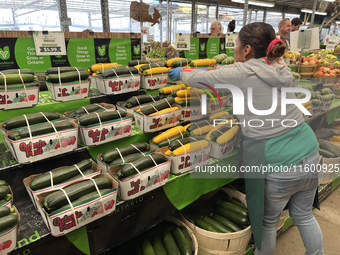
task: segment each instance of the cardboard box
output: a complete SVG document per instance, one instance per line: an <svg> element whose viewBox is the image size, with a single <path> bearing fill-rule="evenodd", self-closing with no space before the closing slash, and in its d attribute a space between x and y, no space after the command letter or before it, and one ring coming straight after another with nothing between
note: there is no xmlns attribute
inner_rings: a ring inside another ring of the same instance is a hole
<svg viewBox="0 0 340 255"><path fill-rule="evenodd" d="M168 161L151 168L149 170L141 172L141 175L137 174L125 180L119 180L119 186L120 184L119 192L119 196L121 200L127 201L135 198L153 190L164 185L168 182L171 166L171 158L167 156ZM111 176L115 176L118 171L123 168L123 164L118 166L113 166L108 169L108 171ZM150 155L162 154L158 152L155 152Z"/></svg>
<svg viewBox="0 0 340 255"><path fill-rule="evenodd" d="M133 116L131 114L127 114L127 116L121 119L112 120L103 122L101 126L99 123L95 124L84 127L79 124L79 138L82 143L88 146L94 146L127 137L132 135L131 134L132 120ZM74 121L78 125L78 119Z"/></svg>
<svg viewBox="0 0 340 255"><path fill-rule="evenodd" d="M233 140L227 142L225 145L221 145L216 142L208 140L210 143L211 144L210 157L218 159L222 159L232 153L236 139L237 135L232 139Z"/></svg>
<svg viewBox="0 0 340 255"><path fill-rule="evenodd" d="M7 106L6 103L6 91L4 90L0 90L0 110L5 110L23 108L31 107L37 105L39 101L39 86L35 86L37 87L32 87L26 88L26 92L24 88L20 89L7 89ZM27 96L26 98L26 93L27 91Z"/></svg>
<svg viewBox="0 0 340 255"><path fill-rule="evenodd" d="M10 208L12 208L13 202L13 193L11 187L8 185L10 192L11 196L12 195L10 200L3 203L0 203L0 206L6 206Z"/></svg>
<svg viewBox="0 0 340 255"><path fill-rule="evenodd" d="M61 85L57 83L53 84L53 83L46 82L47 87L53 100L60 102L64 102L69 101L81 99L88 97L90 86L90 79L86 79L88 80L82 80L80 84L79 81L75 81L66 83L61 83Z"/></svg>
<svg viewBox="0 0 340 255"><path fill-rule="evenodd" d="M216 105L214 101L208 101L207 106L207 114L213 114L218 112L223 111L223 110L226 106L227 102L227 96L223 96L224 97L221 97L222 106L218 99L215 99L216 103Z"/></svg>
<svg viewBox="0 0 340 255"><path fill-rule="evenodd" d="M198 150L191 152L182 154L175 156L168 156L172 158L171 169L171 174L177 175L179 174L183 174L191 170L194 170L196 166L202 166L208 164L210 156L211 145L209 145L209 146L203 149ZM161 152L164 153L168 150L167 146L160 149Z"/></svg>
<svg viewBox="0 0 340 255"><path fill-rule="evenodd" d="M13 156L20 164L29 163L41 160L47 158L59 155L77 149L78 129L78 125L72 121L73 128L71 129L59 131L57 136L57 133L52 133L34 136L31 141L30 137L14 141L8 138L8 133L4 134L4 139L6 144L10 150ZM33 155L31 147L31 143L33 143L34 155ZM60 147L59 137L61 142L61 146Z"/></svg>
<svg viewBox="0 0 340 255"><path fill-rule="evenodd" d="M68 206L57 210L49 214L45 210L42 206L42 202L45 197L52 192L42 193L36 196L39 211L47 227L53 236L61 236L81 227L102 217L111 213L115 210L118 186L118 182L108 174L101 174L92 179L100 177L107 177L111 179L112 183L112 188L108 191L102 194L102 202L99 196L77 203L73 205L74 211ZM75 218L78 218L76 223Z"/></svg>
<svg viewBox="0 0 340 255"><path fill-rule="evenodd" d="M109 107L107 106L111 107L113 108L108 108L108 109L104 111L112 111L116 110L116 109L115 105L106 103L105 103L98 104L104 108ZM70 115L76 111L74 110L71 111L65 112L64 115L65 115L67 119L72 121L76 119L78 119ZM94 104L96 104L95 102ZM91 113L90 111L89 113Z"/></svg>
<svg viewBox="0 0 340 255"><path fill-rule="evenodd" d="M152 90L158 89L166 86L167 82L168 73L163 73L165 74L159 74L146 76L142 75L141 78L141 88Z"/></svg>
<svg viewBox="0 0 340 255"><path fill-rule="evenodd" d="M20 216L15 206L13 206L14 209L18 216L18 221L17 225L12 228L6 230L2 232L0 232L0 255L6 255L15 249L17 242L18 231L20 222Z"/></svg>
<svg viewBox="0 0 340 255"><path fill-rule="evenodd" d="M28 177L23 180L24 185L37 211L38 211L38 203L36 199L36 196L42 193L58 190L66 186L74 183L84 179L84 177L82 177L76 180L70 182L59 184L54 185L53 188L49 187L42 189L34 191L30 188L30 183L36 178L43 174L38 174L36 175L32 175ZM96 171L93 174L87 175L86 178L92 178L102 173L102 169L101 168L98 164L94 163L90 168ZM64 168L69 166L63 166L65 167L60 167L52 170L49 172L52 172L56 170Z"/></svg>
<svg viewBox="0 0 340 255"><path fill-rule="evenodd" d="M181 107L178 105L174 105L171 107L179 107L179 109L167 113L150 116L145 115L134 110L134 115L136 127L141 131L145 133L155 132L161 130L176 126L179 122L182 111Z"/></svg>
<svg viewBox="0 0 340 255"><path fill-rule="evenodd" d="M90 81L90 87L94 89L97 89L97 80L95 76L90 75L89 77Z"/></svg>
<svg viewBox="0 0 340 255"><path fill-rule="evenodd" d="M227 93L229 94L225 97L227 97L226 104L227 107L232 107L233 105L233 95L231 93Z"/></svg>
<svg viewBox="0 0 340 255"><path fill-rule="evenodd" d="M121 105L126 102L117 102L117 110L123 111L128 113L130 114L134 114L134 110L140 108L144 107L153 102L151 102L144 104L139 105L141 106L137 106L133 108L128 108Z"/></svg>
<svg viewBox="0 0 340 255"><path fill-rule="evenodd" d="M187 107L181 107L181 113L180 120L182 121L191 120L189 121L197 120L201 119L203 116L201 110L201 106L191 106Z"/></svg>
<svg viewBox="0 0 340 255"><path fill-rule="evenodd" d="M104 172L108 172L108 169L113 166L125 164L124 163L123 161L117 162L119 163L108 164L105 162L101 160L102 153L98 155L96 160L98 164ZM155 152L156 148L154 145L150 145L150 146L149 150L143 152L143 154L140 153L140 155L126 160L125 162L130 162L139 158L144 157L144 155L148 155L154 152ZM124 159L124 156L123 157Z"/></svg>
<svg viewBox="0 0 340 255"><path fill-rule="evenodd" d="M22 129L27 127L24 127L16 128L9 130L5 129L4 124L4 122L0 123L0 131L3 136L5 136L6 133L13 131L21 130ZM50 122L54 123L60 121L64 121L66 120L66 116L59 113L56 113L60 115L60 119L51 120ZM31 127L38 126L36 125L45 124L49 122L42 122L44 123L39 123L31 125L29 126Z"/></svg>
<svg viewBox="0 0 340 255"><path fill-rule="evenodd" d="M132 92L139 90L140 86L140 82L141 76L138 74L134 75L122 75L116 78L101 78L100 76L96 76L96 80L97 88L101 93L108 95L114 95Z"/></svg>

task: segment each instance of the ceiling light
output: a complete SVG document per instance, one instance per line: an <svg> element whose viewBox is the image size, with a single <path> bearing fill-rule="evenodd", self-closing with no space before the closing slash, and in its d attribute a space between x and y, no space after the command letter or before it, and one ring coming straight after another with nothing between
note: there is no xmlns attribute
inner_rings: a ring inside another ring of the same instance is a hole
<svg viewBox="0 0 340 255"><path fill-rule="evenodd" d="M323 0L326 2L335 2L335 0Z"/></svg>
<svg viewBox="0 0 340 255"><path fill-rule="evenodd" d="M309 9L301 9L301 12L310 13L314 12L313 11ZM319 15L323 15L325 16L328 14L325 12L321 12L315 11L315 14Z"/></svg>
<svg viewBox="0 0 340 255"><path fill-rule="evenodd" d="M248 1L248 5L252 5L266 7L273 7L276 5L273 3L264 2L258 1ZM231 2L240 3L244 4L246 2L243 0L231 0Z"/></svg>
<svg viewBox="0 0 340 255"><path fill-rule="evenodd" d="M340 24L340 21L337 21L334 23L339 24Z"/></svg>

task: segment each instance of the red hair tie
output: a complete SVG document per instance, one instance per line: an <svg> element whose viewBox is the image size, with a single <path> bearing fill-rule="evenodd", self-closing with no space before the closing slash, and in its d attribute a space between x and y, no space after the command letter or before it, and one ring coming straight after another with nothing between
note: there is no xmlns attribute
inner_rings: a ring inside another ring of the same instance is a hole
<svg viewBox="0 0 340 255"><path fill-rule="evenodd" d="M271 52L274 48L275 45L278 44L284 44L284 43L281 39L275 38L269 45L267 49L267 52Z"/></svg>

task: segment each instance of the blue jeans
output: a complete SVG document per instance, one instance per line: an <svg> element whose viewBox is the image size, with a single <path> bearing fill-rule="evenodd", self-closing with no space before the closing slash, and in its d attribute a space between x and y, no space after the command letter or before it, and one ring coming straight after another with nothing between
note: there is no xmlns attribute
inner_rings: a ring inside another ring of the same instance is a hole
<svg viewBox="0 0 340 255"><path fill-rule="evenodd" d="M288 203L289 213L300 232L306 251L306 255L324 255L323 248L323 239L321 230L318 223L312 213L312 206L316 190L318 186L318 181L321 176L322 179L322 173L308 171L301 167L307 165L313 169L311 166L317 164L320 157L318 151L299 163L288 172L278 172L267 174L266 179L264 210L264 217L262 231L262 240L261 251L255 250L255 255L272 255L275 249L276 243L277 226L281 213Z"/></svg>

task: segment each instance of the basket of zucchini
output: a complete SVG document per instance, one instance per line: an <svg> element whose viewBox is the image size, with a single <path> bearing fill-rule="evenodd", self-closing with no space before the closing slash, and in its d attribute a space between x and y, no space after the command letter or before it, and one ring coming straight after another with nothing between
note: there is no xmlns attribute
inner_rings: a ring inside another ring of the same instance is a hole
<svg viewBox="0 0 340 255"><path fill-rule="evenodd" d="M190 134L186 129L184 126L175 126L177 127L173 127L165 131L160 133L151 139L150 143L160 148L168 146L172 142L180 139L189 138Z"/></svg>
<svg viewBox="0 0 340 255"><path fill-rule="evenodd" d="M74 119L80 118L81 116L89 114L89 113L100 112L112 111L115 110L115 106L111 104L103 103L95 103L87 105L72 111L65 112L64 114L67 118Z"/></svg>
<svg viewBox="0 0 340 255"><path fill-rule="evenodd" d="M199 248L198 249L200 254L226 254L235 255L244 254L252 233L248 216L248 211L246 205L246 198L244 194L236 190L228 188L222 188L222 192L217 194L202 205L187 209L186 211L181 213L181 218L186 225L192 230L197 239Z"/></svg>
<svg viewBox="0 0 340 255"><path fill-rule="evenodd" d="M12 191L10 187L5 180L0 180L0 206L7 206L11 207L12 203L12 197L13 199L12 192Z"/></svg>
<svg viewBox="0 0 340 255"><path fill-rule="evenodd" d="M159 89L158 91L158 95L162 98L167 97L167 96L172 94L175 91L182 90L186 89L186 85L182 83L179 84L165 87Z"/></svg>
<svg viewBox="0 0 340 255"><path fill-rule="evenodd" d="M161 100L159 99L161 98L157 95L136 95L138 96L133 96L124 102L118 102L117 105L117 109L128 112L133 114L133 110L134 108L143 107L153 102Z"/></svg>
<svg viewBox="0 0 340 255"><path fill-rule="evenodd" d="M6 79L6 85L7 85L5 88L5 80L3 75L0 76L0 90L5 90L7 86L7 91L8 90L13 89L20 89L20 88L24 89L23 85L23 81L24 83L26 88L37 87L39 87L39 82L37 76L34 76L34 72L30 69L9 69L8 70L4 70L0 72L5 75ZM19 70L20 70L20 76L19 74Z"/></svg>
<svg viewBox="0 0 340 255"><path fill-rule="evenodd" d="M140 158L151 153L155 151L155 147L146 143L135 143L128 145L119 147L112 149L110 149L102 153L97 156L97 161L99 165L104 171L108 172L109 170L108 169L112 166L125 164L123 163Z"/></svg>
<svg viewBox="0 0 340 255"><path fill-rule="evenodd" d="M118 165L110 167L108 171L110 175L118 179L120 185L119 192L119 196L121 200L125 201L130 200L146 193L167 183L169 178L170 169L171 163L171 158L159 152L155 152L148 155L141 157L129 162L122 165ZM131 183L140 183L132 189L131 188Z"/></svg>
<svg viewBox="0 0 340 255"><path fill-rule="evenodd" d="M0 254L7 254L11 252L16 246L17 242L17 238L20 219L20 216L15 206L11 208L10 208L6 206L0 206L0 234L1 232L0 241Z"/></svg>
<svg viewBox="0 0 340 255"><path fill-rule="evenodd" d="M134 245L134 255L146 255L144 254L162 255L166 254L171 255L171 254L196 255L198 254L198 246L196 238L191 229L182 222L177 219L173 217L168 217L165 221L160 223L159 225L143 234L143 238L142 236L135 238L140 241Z"/></svg>

